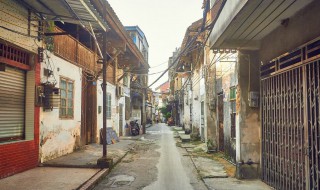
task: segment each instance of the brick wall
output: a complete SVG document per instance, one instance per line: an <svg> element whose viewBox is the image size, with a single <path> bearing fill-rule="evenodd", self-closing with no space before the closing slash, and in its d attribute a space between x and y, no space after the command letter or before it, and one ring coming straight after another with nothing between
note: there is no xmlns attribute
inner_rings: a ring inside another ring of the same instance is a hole
<svg viewBox="0 0 320 190"><path fill-rule="evenodd" d="M38 165L39 149L39 118L40 108L35 106L34 121L34 140L28 141L19 141L7 144L0 145L0 179L35 167ZM40 64L36 62L35 67L35 79L36 85L40 84Z"/></svg>

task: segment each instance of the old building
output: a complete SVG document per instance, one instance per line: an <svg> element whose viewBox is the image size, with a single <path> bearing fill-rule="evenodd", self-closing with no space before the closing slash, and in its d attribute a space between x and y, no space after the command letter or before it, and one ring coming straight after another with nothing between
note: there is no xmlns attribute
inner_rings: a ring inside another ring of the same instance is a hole
<svg viewBox="0 0 320 190"><path fill-rule="evenodd" d="M0 178L2 178L37 166L39 155L39 120L40 108L35 105L35 86L40 84L40 70L41 66L38 54L38 46L41 46L42 42L39 35L38 22L34 21L28 23L28 16L33 19L37 16L33 13L29 13L19 2L6 0L0 2L1 7L0 40Z"/></svg>
<svg viewBox="0 0 320 190"><path fill-rule="evenodd" d="M319 101L317 92L319 77L318 73L319 65L318 57L319 23L316 19L320 2L309 0L307 1L227 1L218 18L208 40L208 44L212 51L224 52L234 49L238 50L236 72L238 84L236 84L235 147L236 152L235 161L237 165L237 177L242 178L260 177L271 186L277 189L318 189L320 184L319 155L319 126L318 122L319 114L317 110ZM215 121L220 121L218 116ZM220 98L215 96L216 101Z"/></svg>
<svg viewBox="0 0 320 190"><path fill-rule="evenodd" d="M53 5L48 6L49 1L36 2L18 1L1 1L1 15L0 54L0 86L1 90L0 97L1 104L0 109L0 178L8 176L37 166L37 164L72 152L79 147L87 144L100 142L100 131L103 119L102 110L103 103L102 99L102 56L108 55L107 59L107 103L106 108L107 127L112 127L119 135L123 135L125 123L125 110L131 111L130 107L125 109L125 95L130 97L129 82L123 77L125 72L129 70L133 73L137 73L148 68L146 60L125 29L108 3L97 0L87 2L58 1ZM107 32L107 42L106 54L102 53L103 41L103 35ZM104 5L107 12L106 17L102 16L104 12ZM76 15L79 11L82 15Z"/></svg>
<svg viewBox="0 0 320 190"><path fill-rule="evenodd" d="M139 125L142 126L142 132L145 133L145 127L147 119L146 110L146 101L148 97L147 95L148 89L146 88L148 85L148 75L147 75L149 67L148 63L149 51L149 45L146 37L142 30L137 26L126 26L125 28L134 43L142 55L144 60L138 67L133 67L127 74L130 78L130 86L131 108L132 113L131 114L130 120L138 120Z"/></svg>
<svg viewBox="0 0 320 190"><path fill-rule="evenodd" d="M161 108L163 108L167 106L168 104L168 98L170 90L170 86L169 81L167 81L155 88L155 103L157 110L156 115L158 120L164 122L165 120L165 118L159 110Z"/></svg>

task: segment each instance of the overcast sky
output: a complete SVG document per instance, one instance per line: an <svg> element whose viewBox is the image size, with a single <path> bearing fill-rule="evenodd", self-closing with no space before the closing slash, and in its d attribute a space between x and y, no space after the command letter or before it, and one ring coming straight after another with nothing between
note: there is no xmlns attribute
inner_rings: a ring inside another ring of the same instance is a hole
<svg viewBox="0 0 320 190"><path fill-rule="evenodd" d="M149 44L149 63L150 67L154 67L150 69L149 73L153 73L165 70L167 67L167 63L161 65L160 64L168 61L169 58L176 47L180 47L187 27L202 17L202 0L108 0L108 1L115 11L124 26L133 26L138 25L145 34ZM168 75L166 73L156 84L152 86L153 90L168 79ZM149 84L151 84L161 73L149 76ZM157 65L161 66L156 67Z"/></svg>

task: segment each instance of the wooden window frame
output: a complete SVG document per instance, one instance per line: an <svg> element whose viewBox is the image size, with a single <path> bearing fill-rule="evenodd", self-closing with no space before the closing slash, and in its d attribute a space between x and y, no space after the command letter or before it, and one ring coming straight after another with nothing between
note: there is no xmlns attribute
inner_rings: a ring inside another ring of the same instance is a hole
<svg viewBox="0 0 320 190"><path fill-rule="evenodd" d="M106 108L106 117L107 119L111 119L112 113L111 114L112 110L111 107L112 97L111 93L107 93L107 95L106 99L107 97L106 104L107 102L106 106L107 110Z"/></svg>
<svg viewBox="0 0 320 190"><path fill-rule="evenodd" d="M61 93L60 97L60 101L59 116L60 119L74 119L74 97L75 81L66 77L60 77L60 93ZM68 97L69 88L68 90L68 84L69 84L72 83L73 85L72 92L72 115L68 115L68 109L71 108L71 107L68 107L69 98ZM63 109L62 104L62 99L65 99L66 101L66 107L64 108L66 112L65 112L66 114L64 115L63 116L61 110ZM61 86L61 82L64 81L66 82L66 89L62 89ZM62 98L62 90L65 90L66 92L66 98Z"/></svg>
<svg viewBox="0 0 320 190"><path fill-rule="evenodd" d="M229 93L230 91L229 96L229 100L231 101L235 101L236 99L237 94L237 90L236 86L232 86L234 87L230 87L230 89ZM232 97L232 93L231 93L234 89L234 97Z"/></svg>

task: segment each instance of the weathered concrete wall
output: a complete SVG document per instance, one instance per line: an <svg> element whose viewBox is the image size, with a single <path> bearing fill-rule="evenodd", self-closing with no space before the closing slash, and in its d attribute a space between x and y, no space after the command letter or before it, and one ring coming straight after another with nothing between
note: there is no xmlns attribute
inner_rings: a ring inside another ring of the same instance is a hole
<svg viewBox="0 0 320 190"><path fill-rule="evenodd" d="M192 78L192 99L191 97L192 105L192 129L193 133L201 134L200 133L200 127L201 109L201 105L200 98L201 100L200 93L200 70L198 69L196 70L195 70L193 75Z"/></svg>
<svg viewBox="0 0 320 190"><path fill-rule="evenodd" d="M59 118L59 110L60 109L56 108L51 111L44 111L41 108L40 115L40 158L42 162L73 152L74 149L80 146L80 137L81 115L81 91L82 87L81 76L82 70L78 67L50 53L48 53L42 66L41 71L41 82L43 83L48 81L51 82L57 82L56 86L59 87L60 85L60 77L65 77L74 81L74 117L71 119L63 119ZM43 70L44 68L53 69L53 77L48 78L43 75Z"/></svg>
<svg viewBox="0 0 320 190"><path fill-rule="evenodd" d="M211 104L210 102L216 103L216 80L215 82L216 74L216 64L211 64L211 60L213 59L214 55L212 51L210 51L210 48L206 47L204 57L207 70L206 72L205 83L206 84L205 89L206 93L205 94L205 116L206 130L205 141L209 149L217 149L218 145L217 126L217 118L216 106L208 106Z"/></svg>
<svg viewBox="0 0 320 190"><path fill-rule="evenodd" d="M141 127L141 109L132 109L132 115L131 120L138 120L138 123Z"/></svg>
<svg viewBox="0 0 320 190"><path fill-rule="evenodd" d="M118 97L118 114L117 112L118 116L118 128L119 132L122 131L122 134L124 137L125 133L125 127L126 123L125 118L125 97L120 97L119 99ZM123 105L122 110L122 117L120 117L120 107L119 105L121 104ZM122 120L122 124L124 125L121 126L120 120ZM117 134L120 135L120 133Z"/></svg>
<svg viewBox="0 0 320 190"><path fill-rule="evenodd" d="M184 94L184 98L183 115L183 123L185 130L189 130L191 129L190 116L190 101L192 94L190 89L190 85L188 85L189 82L187 81L187 87L185 89Z"/></svg>
<svg viewBox="0 0 320 190"><path fill-rule="evenodd" d="M271 59L275 58L300 46L307 42L312 40L320 36L320 24L319 20L320 16L320 1L313 1L313 2L294 16L290 18L287 26L281 26L276 29L263 39L261 44L260 55L261 61L266 62L270 61Z"/></svg>
<svg viewBox="0 0 320 190"><path fill-rule="evenodd" d="M231 161L235 162L236 150L236 138L231 137L231 115L232 113L230 97L230 88L233 87L237 87L238 83L237 72L236 70L237 60L228 56L224 55L220 56L222 57L227 56L223 59L221 59L221 62L218 62L216 68L217 90L217 94L219 93L223 93L223 118L224 146L224 150L226 155ZM232 57L236 57L236 54L235 56Z"/></svg>
<svg viewBox="0 0 320 190"><path fill-rule="evenodd" d="M206 107L205 88L205 81L204 74L205 76L204 69L204 65L201 65L200 72L201 79L200 79L199 83L200 87L199 92L200 105L203 105L203 108L200 108L204 110L203 116L203 120L200 111L200 135L203 141L204 140L206 143L207 135L207 131L206 114Z"/></svg>
<svg viewBox="0 0 320 190"><path fill-rule="evenodd" d="M259 59L258 52L248 52L243 51L239 53L238 75L239 87L238 85L237 104L237 122L239 125L236 135L237 141L237 178L259 178L260 162L260 146L261 136L260 113L259 108L255 108L249 107L248 94L249 91L259 91L260 87L259 72ZM240 164L240 162L247 162L250 160L255 163L251 165L244 164Z"/></svg>

